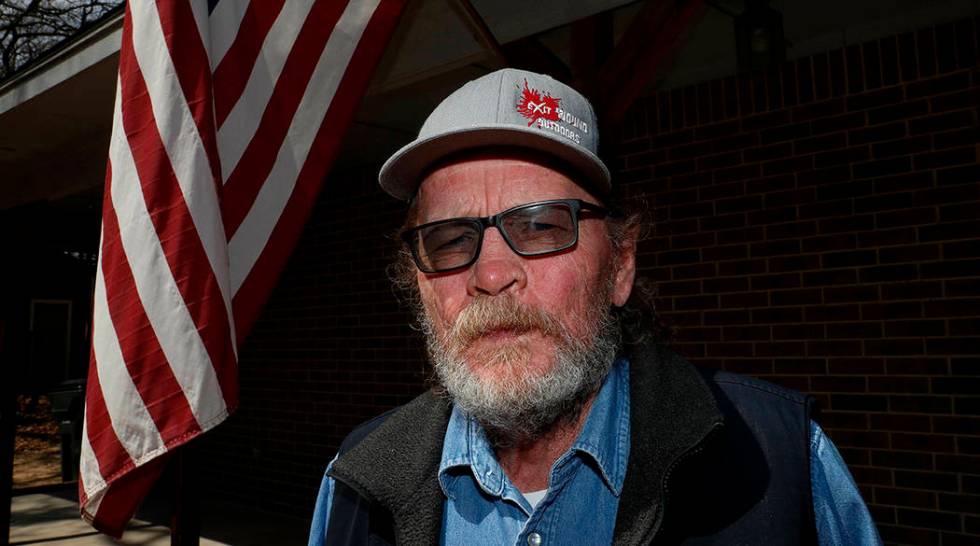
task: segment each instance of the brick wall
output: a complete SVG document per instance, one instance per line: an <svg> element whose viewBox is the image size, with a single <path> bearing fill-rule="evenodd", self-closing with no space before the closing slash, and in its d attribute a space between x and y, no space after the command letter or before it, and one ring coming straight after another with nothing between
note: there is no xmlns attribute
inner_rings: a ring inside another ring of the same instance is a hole
<svg viewBox="0 0 980 546"><path fill-rule="evenodd" d="M203 439L204 456L223 463L207 470L211 486L229 499L305 517L311 515L321 474L342 440L354 426L393 407L408 402L425 389L424 342L410 326L410 314L399 305L385 271L398 248L389 236L396 231L404 216L404 206L377 189L376 168L369 173L342 173L328 180L300 242L263 313L240 353L241 409L224 424Z"/></svg>
<svg viewBox="0 0 980 546"><path fill-rule="evenodd" d="M816 395L823 410L820 420L850 465L886 541L907 544L975 544L980 542L980 192L977 119L980 89L974 20L964 20L797 60L768 73L728 78L659 93L635 106L615 168L630 195L643 198L653 207L657 235L641 247L641 270L659 282L659 309L676 327L675 348L698 364L754 375Z"/></svg>
<svg viewBox="0 0 980 546"><path fill-rule="evenodd" d="M801 59L768 73L724 79L659 93L636 104L612 165L628 194L651 205L657 233L639 249L641 273L659 281L659 309L676 326L675 348L698 364L755 375L816 395L824 409L820 420L848 462L887 541L898 544L974 544L980 539L980 168L977 158L977 111L980 95L975 20L964 20ZM205 453L224 462L207 471L213 487L238 501L308 515L322 469L350 427L421 392L425 376L422 344L395 299L384 271L396 247L386 236L396 228L404 209L376 189L372 172L339 174L331 181L267 309L241 354L242 410L203 442Z"/></svg>

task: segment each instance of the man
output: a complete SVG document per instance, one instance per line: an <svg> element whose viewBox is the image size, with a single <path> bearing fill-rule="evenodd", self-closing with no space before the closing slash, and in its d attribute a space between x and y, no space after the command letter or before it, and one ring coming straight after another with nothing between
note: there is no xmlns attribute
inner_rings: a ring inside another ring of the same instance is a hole
<svg viewBox="0 0 980 546"><path fill-rule="evenodd" d="M731 544L877 544L878 536L851 477L832 444L811 420L809 398L758 380L695 368L651 339L649 322L639 321L634 286L638 215L623 214L610 205L610 173L597 156L596 120L590 104L574 90L546 76L506 68L470 82L444 100L426 120L417 139L391 156L378 177L386 192L411 204L402 238L412 259L397 280L414 295L438 384L432 391L357 428L345 441L323 478L309 544Z"/></svg>

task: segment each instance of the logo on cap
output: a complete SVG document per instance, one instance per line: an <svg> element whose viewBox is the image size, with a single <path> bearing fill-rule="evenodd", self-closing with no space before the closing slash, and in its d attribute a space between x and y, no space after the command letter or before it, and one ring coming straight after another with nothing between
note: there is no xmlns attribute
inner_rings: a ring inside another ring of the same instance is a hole
<svg viewBox="0 0 980 546"><path fill-rule="evenodd" d="M535 123L538 119L542 119L555 121L559 121L559 107L561 102L561 98L556 98L546 93L542 95L539 91L529 87L526 78L521 96L516 106L517 111L527 119L529 127Z"/></svg>

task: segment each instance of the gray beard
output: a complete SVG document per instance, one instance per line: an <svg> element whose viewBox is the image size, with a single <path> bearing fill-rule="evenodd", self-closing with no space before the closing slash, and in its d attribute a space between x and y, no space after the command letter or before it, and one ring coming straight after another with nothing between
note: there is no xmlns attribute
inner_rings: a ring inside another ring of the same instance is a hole
<svg viewBox="0 0 980 546"><path fill-rule="evenodd" d="M538 310L529 310L547 325L544 329L556 345L553 366L543 374L521 373L527 366L532 353L526 345L516 342L481 352L474 360L479 360L478 366L504 370L498 380L490 381L479 377L464 357L468 337L452 331L443 336L437 335L426 313L420 313L420 320L438 381L455 405L483 426L492 445L498 448L515 446L540 438L560 425L577 420L585 403L601 386L621 348L621 332L606 300L591 305L592 322L586 335L577 336L568 331L560 322ZM475 300L473 315L507 314L507 306L518 305L511 301L501 309L495 303L501 301L488 298L485 303Z"/></svg>

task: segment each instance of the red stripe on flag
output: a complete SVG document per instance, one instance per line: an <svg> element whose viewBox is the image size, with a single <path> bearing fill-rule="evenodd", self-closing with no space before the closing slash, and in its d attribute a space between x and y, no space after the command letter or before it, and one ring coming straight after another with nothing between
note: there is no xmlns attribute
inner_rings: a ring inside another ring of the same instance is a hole
<svg viewBox="0 0 980 546"><path fill-rule="evenodd" d="M148 91L131 46L122 48L120 56L120 77L123 96L129 99L123 102L122 112L123 124L135 162L147 208L172 274L186 307L196 326L217 375L228 411L233 411L238 402L237 365L232 344L229 319L220 288L194 224L157 127ZM123 44L130 43L124 27Z"/></svg>
<svg viewBox="0 0 980 546"><path fill-rule="evenodd" d="M86 388L85 430L94 456L98 464L100 474L105 481L109 481L119 473L127 470L133 467L134 463L119 440L112 425L104 399L97 368L93 349L90 356L90 363Z"/></svg>
<svg viewBox="0 0 980 546"><path fill-rule="evenodd" d="M346 6L347 2L319 0L312 8L293 46L257 129L239 162L231 173L227 173L222 206L226 237L230 240L247 214L270 172L282 146L307 86L327 42Z"/></svg>
<svg viewBox="0 0 980 546"><path fill-rule="evenodd" d="M220 194L221 180L219 155L217 151L216 132L212 104L212 77L209 58L189 2L166 0L156 0L157 8L165 40L187 104L193 117L210 163L212 179Z"/></svg>
<svg viewBox="0 0 980 546"><path fill-rule="evenodd" d="M147 462L140 467L138 472L130 472L121 476L109 485L95 514L83 514L98 531L117 538L121 537L127 523L133 517L139 504L138 500L143 499L150 490L165 468L169 456L161 456Z"/></svg>
<svg viewBox="0 0 980 546"><path fill-rule="evenodd" d="M214 72L214 99L215 117L218 128L222 125L244 90L267 35L283 7L284 0L261 0L250 2L244 14L234 41Z"/></svg>
<svg viewBox="0 0 980 546"><path fill-rule="evenodd" d="M376 65L385 48L405 4L404 0L381 2L364 31L311 148L309 156L300 173L294 190L262 253L233 299L237 338L240 343L246 336L275 285L277 279L298 239L311 212L325 175L339 150L339 143L345 132L338 129L348 127Z"/></svg>
<svg viewBox="0 0 980 546"><path fill-rule="evenodd" d="M106 199L103 210L103 235L102 262L109 312L127 369L161 437L167 445L179 439L189 431L199 431L199 427L184 393L176 379L142 305L128 259L122 246L117 216L111 199ZM106 194L111 193L111 182L106 183Z"/></svg>
<svg viewBox="0 0 980 546"><path fill-rule="evenodd" d="M82 508L87 505L89 500L87 495L85 492L85 484L83 478L80 473L78 480L78 490L79 504Z"/></svg>

